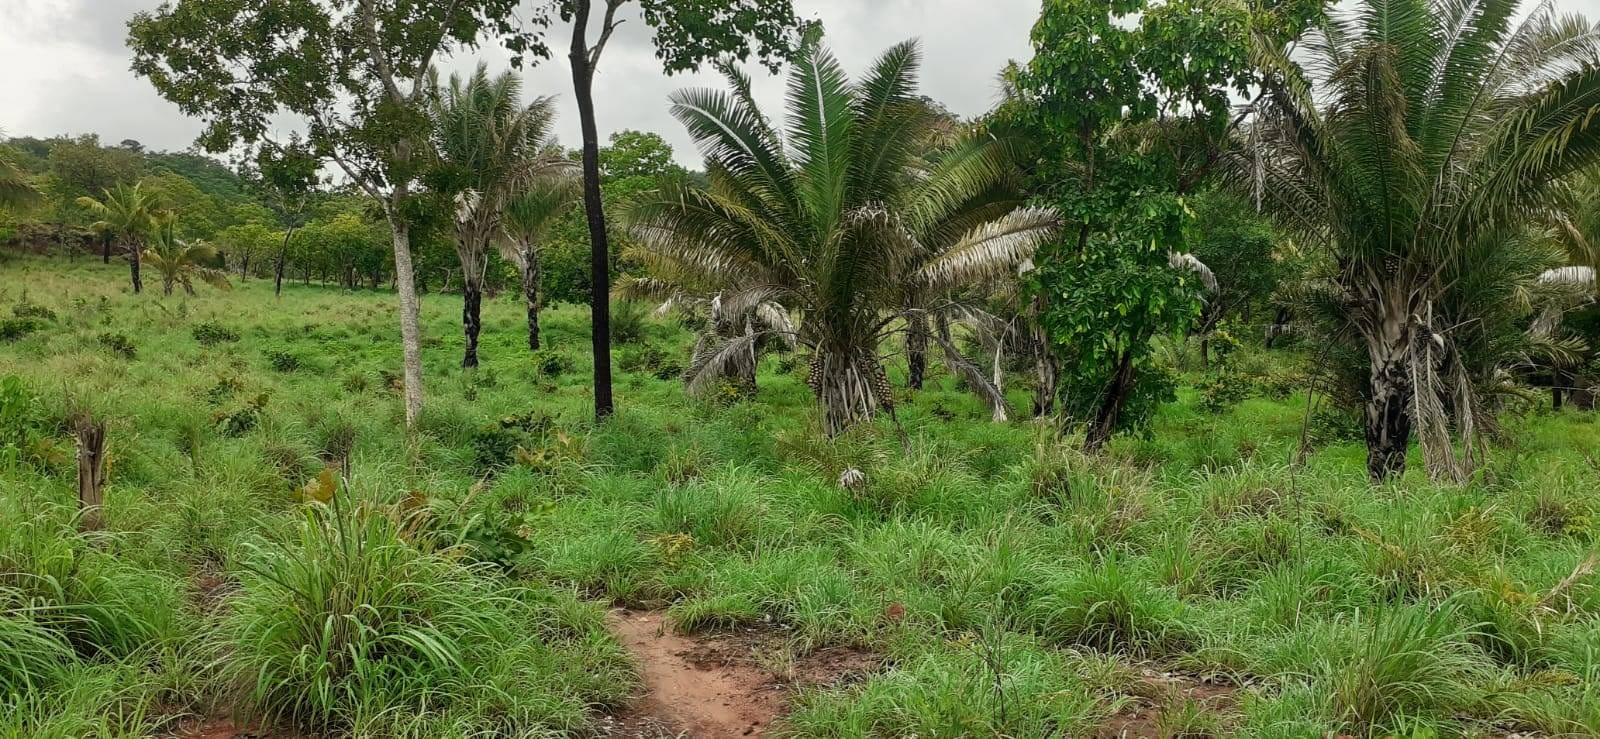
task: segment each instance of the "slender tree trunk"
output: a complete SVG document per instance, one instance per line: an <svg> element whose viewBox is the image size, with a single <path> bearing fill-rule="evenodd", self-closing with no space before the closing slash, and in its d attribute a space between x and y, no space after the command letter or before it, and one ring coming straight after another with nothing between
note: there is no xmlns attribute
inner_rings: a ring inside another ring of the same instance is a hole
<svg viewBox="0 0 1600 739"><path fill-rule="evenodd" d="M414 273L410 245L409 223L391 210L390 222L392 233L397 291L399 295L403 356L405 419L408 429L415 428L423 403L422 370L420 352L420 308L414 281ZM398 193L396 201L403 199L405 193Z"/></svg>
<svg viewBox="0 0 1600 739"><path fill-rule="evenodd" d="M1279 307L1276 312L1272 326L1265 341L1265 349L1272 349L1274 345L1281 337L1290 315L1289 309L1284 307Z"/></svg>
<svg viewBox="0 0 1600 739"><path fill-rule="evenodd" d="M286 230L285 236L277 256L275 268L275 274L274 293L275 297L281 296L281 292L285 269L287 249L295 229L292 227Z"/></svg>
<svg viewBox="0 0 1600 739"><path fill-rule="evenodd" d="M1374 483L1404 474L1406 466L1406 453L1412 426L1411 408L1414 394L1407 354L1407 319L1401 315L1383 321L1379 337L1369 339L1369 395L1365 411L1366 428L1365 437L1368 450L1368 473Z"/></svg>
<svg viewBox="0 0 1600 739"><path fill-rule="evenodd" d="M102 236L102 253L103 263L108 265L112 254L112 237L109 233Z"/></svg>
<svg viewBox="0 0 1600 739"><path fill-rule="evenodd" d="M171 278L163 277L163 292L164 296L172 296L174 282Z"/></svg>
<svg viewBox="0 0 1600 739"><path fill-rule="evenodd" d="M131 246L129 258L131 282L134 293L139 295L142 291L141 264L141 247L136 243Z"/></svg>
<svg viewBox="0 0 1600 739"><path fill-rule="evenodd" d="M528 336L528 346L531 351L538 351L541 347L539 317L541 307L540 296L541 269L538 259L537 250L531 248L523 250L524 266L522 272L522 287L526 305Z"/></svg>
<svg viewBox="0 0 1600 739"><path fill-rule="evenodd" d="M1044 305L1042 297L1035 297L1031 304L1030 331L1029 341L1035 354L1035 378L1033 404L1033 417L1039 418L1054 414L1055 409L1059 368L1057 360L1051 350L1048 339L1039 321Z"/></svg>
<svg viewBox="0 0 1600 739"><path fill-rule="evenodd" d="M463 307L462 318L465 337L465 347L462 363L464 369L478 368L478 344L481 327L481 314L482 286L479 280L469 274L463 285Z"/></svg>
<svg viewBox="0 0 1600 739"><path fill-rule="evenodd" d="M907 316L906 346L908 366L907 388L920 391L924 385L927 362L927 353L929 337L929 329L926 315L920 312L913 312Z"/></svg>
<svg viewBox="0 0 1600 739"><path fill-rule="evenodd" d="M1093 421L1088 427L1083 448L1086 452L1093 453L1100 451L1113 435L1118 425L1123 407L1133 388L1134 375L1131 350L1125 350L1119 359L1116 371Z"/></svg>
<svg viewBox="0 0 1600 739"><path fill-rule="evenodd" d="M1553 369L1551 390L1552 398L1552 409L1559 412L1563 407L1563 385L1565 380L1561 371Z"/></svg>
<svg viewBox="0 0 1600 739"><path fill-rule="evenodd" d="M576 0L570 56L575 96L579 111L583 142L582 163L584 179L584 200L591 245L591 328L593 363L594 406L596 419L602 421L614 413L612 386L609 315L610 269L609 244L601 195L598 156L598 138L592 94L593 74L586 37L591 3L587 0Z"/></svg>
<svg viewBox="0 0 1600 739"><path fill-rule="evenodd" d="M240 275L240 279L241 283L247 281L248 277L250 260L248 254L242 259L242 263Z"/></svg>

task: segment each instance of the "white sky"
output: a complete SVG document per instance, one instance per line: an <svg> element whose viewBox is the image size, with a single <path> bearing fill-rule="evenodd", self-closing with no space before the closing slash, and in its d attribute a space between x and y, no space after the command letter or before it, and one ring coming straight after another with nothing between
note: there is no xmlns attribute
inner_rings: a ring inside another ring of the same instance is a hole
<svg viewBox="0 0 1600 739"><path fill-rule="evenodd" d="M11 136L97 133L107 144L133 138L154 149L187 149L200 128L156 94L150 84L129 72L129 55L124 44L126 20L139 10L155 8L160 0L0 0L0 130ZM922 91L963 115L981 114L995 102L997 74L1007 60L1028 58L1028 32L1041 0L794 0L801 16L824 22L828 45L854 75L890 44L915 36L923 41ZM623 25L606 51L596 83L597 117L602 138L626 128L660 132L673 145L680 163L697 168L699 158L680 125L667 114L667 94L685 86L721 86L720 78L707 74L664 76L654 58L643 24L636 19ZM576 146L579 138L567 64L560 53L525 72L527 96L553 94L558 97L558 133L566 146ZM767 111L776 112L781 104L782 82L753 67L757 93ZM1600 17L1600 0L1553 0L1559 9ZM485 49L482 56L495 71L507 67L499 49ZM448 69L470 69L478 57L449 59ZM564 40L552 37L552 46L560 49ZM553 31L558 38L566 29L558 25Z"/></svg>
<svg viewBox="0 0 1600 739"><path fill-rule="evenodd" d="M182 150L189 147L201 127L156 94L151 84L129 72L130 55L124 43L126 21L137 11L156 7L160 0L0 0L0 130L13 137L97 133L106 144L134 138L151 149ZM995 103L997 74L1008 59L1028 57L1028 31L1037 13L1040 0L794 0L802 17L824 21L828 44L853 75L886 47L910 37L920 37L925 51L921 90L963 115L981 114ZM663 75L642 23L633 19L621 26L606 50L596 82L597 117L602 140L622 128L655 131L669 139L681 164L698 168L699 158L682 127L667 113L667 94L684 87L723 86L716 74ZM555 95L559 104L558 135L565 146L576 147L580 139L568 65L564 57L566 25L553 27L554 57L524 71L524 95ZM759 98L775 113L781 105L782 81L751 65ZM494 72L508 67L502 50L486 48L480 54ZM449 59L446 69L470 69L478 56Z"/></svg>

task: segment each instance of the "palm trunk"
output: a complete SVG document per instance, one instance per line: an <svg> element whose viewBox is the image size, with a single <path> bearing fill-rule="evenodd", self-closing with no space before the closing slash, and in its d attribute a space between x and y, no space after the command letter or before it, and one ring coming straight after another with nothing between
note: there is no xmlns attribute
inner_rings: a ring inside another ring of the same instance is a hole
<svg viewBox="0 0 1600 739"><path fill-rule="evenodd" d="M112 237L109 233L102 237L102 252L103 264L109 264L112 253Z"/></svg>
<svg viewBox="0 0 1600 739"><path fill-rule="evenodd" d="M591 245L591 319L594 407L596 420L604 420L614 412L611 371L609 314L610 268L609 244L601 196L598 154L598 137L592 93L593 71L586 38L591 2L587 0L576 0L573 17L573 33L570 54L575 97L578 106L582 132L583 148L582 159L584 200Z"/></svg>
<svg viewBox="0 0 1600 739"><path fill-rule="evenodd" d="M463 305L462 318L465 337L465 347L462 363L463 369L473 369L479 366L478 353L478 344L481 327L481 312L482 286L479 280L469 274L463 286Z"/></svg>
<svg viewBox="0 0 1600 739"><path fill-rule="evenodd" d="M400 316L403 352L404 402L405 421L408 429L414 428L422 409L423 395L420 349L420 306L415 288L413 264L410 249L409 223L391 209L390 223L393 236L393 245L397 290L400 302Z"/></svg>
<svg viewBox="0 0 1600 739"><path fill-rule="evenodd" d="M130 248L130 273L132 286L134 294L140 294L142 290L141 265L141 249L137 243Z"/></svg>
<svg viewBox="0 0 1600 739"><path fill-rule="evenodd" d="M1043 309L1043 298L1035 298L1031 304L1030 331L1029 341L1034 352L1034 368L1035 378L1033 400L1033 417L1040 418L1054 414L1059 374L1059 364L1051 349L1043 328L1039 324L1038 317Z"/></svg>
<svg viewBox="0 0 1600 739"><path fill-rule="evenodd" d="M891 407L893 402L889 387L880 365L875 361L849 352L821 350L813 359L809 382L818 401L824 411L824 430L829 437L834 437L858 423L870 420L880 407Z"/></svg>
<svg viewBox="0 0 1600 739"><path fill-rule="evenodd" d="M929 329L926 316L920 312L913 312L907 316L906 346L908 367L907 387L914 390L921 390L924 385L927 362L927 353L929 337Z"/></svg>
<svg viewBox="0 0 1600 739"><path fill-rule="evenodd" d="M1093 421L1087 429L1083 450L1090 453L1098 453L1110 439L1118 427L1122 410L1133 389L1134 381L1134 372L1131 351L1125 350L1121 355L1114 375Z"/></svg>
<svg viewBox="0 0 1600 739"><path fill-rule="evenodd" d="M1365 411L1366 428L1365 437L1368 450L1368 473L1374 483L1404 474L1406 466L1406 453L1412 426L1411 408L1414 394L1408 357L1407 317L1397 315L1386 317L1381 321L1377 335L1368 337L1369 369L1369 394Z"/></svg>
<svg viewBox="0 0 1600 739"><path fill-rule="evenodd" d="M537 351L541 348L539 319L540 307L540 284L542 276L537 251L530 248L523 251L522 288L526 304L528 335L528 346L531 351Z"/></svg>
<svg viewBox="0 0 1600 739"><path fill-rule="evenodd" d="M163 294L166 296L171 296L173 291L174 281L171 277L163 277Z"/></svg>

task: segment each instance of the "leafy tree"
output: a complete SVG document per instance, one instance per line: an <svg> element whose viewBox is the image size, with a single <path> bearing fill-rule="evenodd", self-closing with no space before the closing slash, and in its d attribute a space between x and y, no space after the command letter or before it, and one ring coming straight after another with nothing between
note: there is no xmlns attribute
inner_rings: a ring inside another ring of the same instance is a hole
<svg viewBox="0 0 1600 739"><path fill-rule="evenodd" d="M56 195L64 200L87 196L96 196L119 185L131 183L138 179L140 164L138 154L128 149L102 147L97 136L91 134L73 138L57 138L49 141L49 168L54 180Z"/></svg>
<svg viewBox="0 0 1600 739"><path fill-rule="evenodd" d="M297 228L304 225L307 209L321 182L318 160L301 138L296 134L280 145L258 147L253 160L242 170L242 178L266 203L281 224L285 226L275 261L274 276L274 295L280 296L291 241Z"/></svg>
<svg viewBox="0 0 1600 739"><path fill-rule="evenodd" d="M1468 471L1475 448L1474 429L1485 419L1470 368L1481 365L1466 352L1474 327L1499 318L1478 312L1503 303L1464 291L1488 283L1481 275L1504 271L1503 241L1535 217L1559 182L1600 159L1600 130L1588 124L1600 110L1600 61L1591 42L1596 30L1582 19L1558 17L1546 4L1517 24L1517 0L1478 3L1428 2L1392 3L1369 0L1313 29L1293 57L1287 49L1263 48L1260 55L1268 83L1255 155L1240 155L1236 165L1259 181L1259 191L1284 221L1327 250L1335 267L1325 301L1345 328L1329 335L1347 339L1367 371L1364 392L1369 475L1379 481L1404 472L1409 439L1415 425L1432 474L1458 478ZM1457 459L1457 443L1467 449L1467 459Z"/></svg>
<svg viewBox="0 0 1600 739"><path fill-rule="evenodd" d="M142 291L140 268L144 242L153 229L156 206L155 200L138 183L117 185L105 191L103 198L99 200L85 196L77 200L78 205L86 209L98 219L90 228L120 242L129 254L131 284L136 295Z"/></svg>
<svg viewBox="0 0 1600 739"><path fill-rule="evenodd" d="M1285 281L1303 272L1306 266L1293 249L1284 248L1284 240L1269 217L1257 212L1254 203L1229 189L1214 187L1198 194L1188 204L1193 215L1184 225L1184 241L1189 252L1208 268L1215 288L1204 291L1205 303L1195 332L1201 337L1202 357L1206 356L1209 335L1222 323L1229 320L1250 323L1274 309L1273 300Z"/></svg>
<svg viewBox="0 0 1600 739"><path fill-rule="evenodd" d="M217 232L214 238L221 247L223 255L237 266L241 281L248 279L252 262L274 253L274 247L280 243L280 233L263 223L252 222L245 224L230 226Z"/></svg>
<svg viewBox="0 0 1600 739"><path fill-rule="evenodd" d="M268 130L286 115L305 122L311 151L334 162L356 186L379 203L390 229L402 335L406 424L414 427L422 406L419 310L410 243L416 181L426 163L429 134L425 107L430 68L437 55L495 34L514 54L547 52L534 33L516 22L517 0L455 0L445 3L405 0L178 0L135 16L129 25L134 71L150 80L162 95L206 123L199 143L211 152L273 143ZM530 18L533 30L543 25L543 17Z"/></svg>
<svg viewBox="0 0 1600 739"><path fill-rule="evenodd" d="M1047 0L1032 33L1033 59L1007 73L1016 97L1002 114L1002 122L1020 127L1040 149L1035 175L1040 199L1058 210L1067 223L1060 240L1043 250L1032 275L1039 323L1062 371L1058 392L1069 422L1085 426L1085 449L1098 450L1117 431L1140 426L1157 404L1172 397L1169 383L1140 381L1142 377L1157 379L1151 339L1187 329L1199 314L1200 302L1193 271L1173 268L1172 255L1184 251L1185 199L1199 184L1217 159L1236 120L1229 119L1230 95L1248 94L1253 78L1249 54L1252 35L1294 23L1315 12L1320 3L1289 3L1260 8L1227 0Z"/></svg>
<svg viewBox="0 0 1600 739"><path fill-rule="evenodd" d="M431 113L434 119L436 159L429 181L433 189L452 205L455 243L463 274L463 325L466 338L462 367L476 368L482 292L492 244L503 236L502 225L508 203L533 182L566 163L547 156L553 112L552 98L537 98L524 106L520 97L521 80L509 72L491 79L481 63L469 79L452 76L447 87L436 90Z"/></svg>
<svg viewBox="0 0 1600 739"><path fill-rule="evenodd" d="M585 212L590 239L590 295L596 419L604 419L614 411L611 382L609 295L612 264L602 193L598 135L593 102L594 75L604 50L619 23L618 12L626 5L636 5L645 23L653 29L656 54L668 74L693 70L710 58L745 60L753 55L772 68L795 51L802 29L789 0L549 0L548 6L572 26L569 59L581 125ZM603 6L597 41L589 42L590 21L596 6Z"/></svg>
<svg viewBox="0 0 1600 739"><path fill-rule="evenodd" d="M198 279L220 289L231 289L224 270L214 267L220 261L217 251L207 243L186 241L178 237L177 215L169 211L156 216L148 241L149 245L144 252L144 260L162 275L164 295L171 296L175 284L181 284L187 294L194 295L193 281Z"/></svg>
<svg viewBox="0 0 1600 739"><path fill-rule="evenodd" d="M796 340L812 350L811 386L825 413L825 429L833 435L893 404L878 351L887 328L913 305L912 293L936 295L1015 269L1056 226L1055 214L1036 209L994 209L994 191L1011 173L1011 147L991 137L965 141L928 161L920 152L938 118L913 95L919 53L912 42L885 51L860 83L850 84L834 56L816 46L795 63L788 90L789 128L781 134L753 103L747 78L730 71L731 92L688 90L673 95L673 111L707 155L708 187L681 182L640 200L628 213L641 262L649 267L658 292L720 296L721 310L737 318L751 308L776 303L804 315ZM744 360L770 330L746 332L699 353L689 376L721 376L727 364Z"/></svg>
<svg viewBox="0 0 1600 739"><path fill-rule="evenodd" d="M687 172L673 161L673 150L663 137L656 133L625 130L611 134L608 145L600 150L600 164L602 175L609 181L636 178L658 181L665 177L682 176Z"/></svg>
<svg viewBox="0 0 1600 739"><path fill-rule="evenodd" d="M144 190L158 205L159 209L180 213L184 216L176 226L180 238L187 240L210 236L224 227L227 216L218 202L185 177L172 172L165 172L143 178L140 182Z"/></svg>

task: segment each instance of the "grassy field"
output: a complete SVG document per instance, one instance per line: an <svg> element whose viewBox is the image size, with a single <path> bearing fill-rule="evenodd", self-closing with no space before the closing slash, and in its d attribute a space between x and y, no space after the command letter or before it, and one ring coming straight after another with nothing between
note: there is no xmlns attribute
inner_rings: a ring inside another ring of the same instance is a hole
<svg viewBox="0 0 1600 739"><path fill-rule="evenodd" d="M458 296L428 295L423 305L428 403L419 434L407 439L392 379L400 368L393 295L291 284L277 301L267 280L191 297L128 294L123 266L12 256L0 266L0 460L0 736L160 736L188 717L230 715L326 735L442 737L585 736L638 689L636 664L605 627L608 607L662 608L685 634L756 625L782 634L788 657L843 644L882 655L882 665L860 681L799 690L776 734L805 737L1069 737L1114 734L1250 737L1600 735L1600 602L1589 560L1600 525L1600 429L1593 415L1532 410L1511 417L1480 478L1466 487L1431 485L1418 468L1390 487L1366 483L1362 446L1313 423L1314 450L1295 466L1307 403L1295 356L1244 351L1232 361L1257 380L1243 402L1212 412L1188 381L1147 438L1121 438L1099 459L1025 421L999 425L946 374L900 404L909 450L886 422L832 442L819 438L801 363L768 357L755 399L688 400L676 378L692 335L670 319L644 319L619 351L618 417L598 430L589 420L586 310L563 305L546 316L548 350L529 358L515 295L486 302L482 369L462 375ZM111 457L103 530L79 533L69 409L105 419ZM847 491L836 480L850 466L865 471L866 485ZM338 493L316 480L325 468L348 473Z"/></svg>

